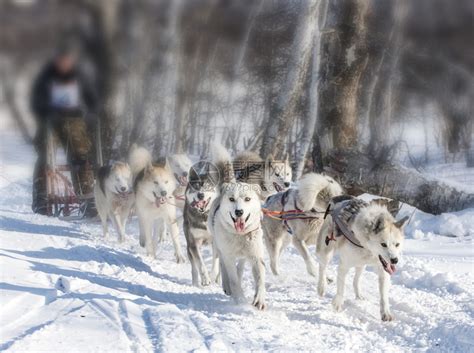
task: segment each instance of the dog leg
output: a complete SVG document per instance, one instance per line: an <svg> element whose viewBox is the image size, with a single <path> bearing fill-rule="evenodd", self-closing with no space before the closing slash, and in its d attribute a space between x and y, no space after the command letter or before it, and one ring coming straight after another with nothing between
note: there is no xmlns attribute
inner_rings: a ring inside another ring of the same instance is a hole
<svg viewBox="0 0 474 353"><path fill-rule="evenodd" d="M265 283L265 268L263 260L261 258L253 263L252 270L255 283L255 287L256 289L254 299L252 304L260 310L264 310L266 307L265 298L266 294Z"/></svg>
<svg viewBox="0 0 474 353"><path fill-rule="evenodd" d="M211 282L208 271L207 269L200 250L201 243L199 241L198 244L194 244L189 247L191 252L192 252L194 263L195 261L194 265L199 271L199 272L201 279L201 285L204 286L208 286Z"/></svg>
<svg viewBox="0 0 474 353"><path fill-rule="evenodd" d="M223 264L223 269L225 269L228 285L227 285L230 289L230 294L236 303L241 303L245 302L245 297L242 289L239 283L238 275L237 271L236 260L235 258L226 254L229 256L221 257L220 259ZM224 275L223 277L223 284L224 282Z"/></svg>
<svg viewBox="0 0 474 353"><path fill-rule="evenodd" d="M223 290L226 295L231 296L232 294L228 275L224 264L223 261L220 261L221 274L222 280L222 286Z"/></svg>
<svg viewBox="0 0 474 353"><path fill-rule="evenodd" d="M243 274L245 267L245 259L240 259L237 264L237 270L239 285L242 286L242 280Z"/></svg>
<svg viewBox="0 0 474 353"><path fill-rule="evenodd" d="M265 242L270 259L270 266L273 274L275 275L279 275L278 264L277 257L278 259L277 245L278 239L270 239L267 235L265 238Z"/></svg>
<svg viewBox="0 0 474 353"><path fill-rule="evenodd" d="M294 236L293 239L293 243L294 245L300 253L306 263L307 271L310 275L316 277L316 266L315 262L311 256L307 247L305 243L301 240Z"/></svg>
<svg viewBox="0 0 474 353"><path fill-rule="evenodd" d="M318 288L318 293L320 296L324 296L327 282L327 266L331 259L333 254L333 251L332 251L328 253L323 253L319 255L319 267Z"/></svg>
<svg viewBox="0 0 474 353"><path fill-rule="evenodd" d="M177 263L184 263L185 259L183 255L182 255L180 243L179 238L179 230L176 219L175 218L170 225L171 234L172 240L175 250L175 255Z"/></svg>
<svg viewBox="0 0 474 353"><path fill-rule="evenodd" d="M343 298L344 296L345 279L348 272L349 268L344 265L345 264L340 263L338 267L337 282L337 293L333 300L332 304L335 310L339 312L342 310L342 307L344 300Z"/></svg>
<svg viewBox="0 0 474 353"><path fill-rule="evenodd" d="M378 282L379 280L380 303L380 309L382 321L392 321L393 317L390 311L388 295L390 286L391 285L389 276L383 269L379 269L379 275Z"/></svg>
<svg viewBox="0 0 474 353"><path fill-rule="evenodd" d="M355 273L353 281L353 285L356 298L357 299L362 300L366 299L361 295L360 290L360 279L363 272L365 268L365 266L359 266L355 268Z"/></svg>
<svg viewBox="0 0 474 353"><path fill-rule="evenodd" d="M199 286L199 279L198 270L196 262L196 252L197 250L195 245L194 244L192 245L188 245L187 248L188 257L191 264L192 282L193 286Z"/></svg>
<svg viewBox="0 0 474 353"><path fill-rule="evenodd" d="M213 258L211 274L211 278L214 282L219 283L220 279L220 271L219 258L219 254L215 246L215 243L213 242L212 241Z"/></svg>
<svg viewBox="0 0 474 353"><path fill-rule="evenodd" d="M146 248L147 255L152 257L152 258L156 259L156 249L153 243L153 238L152 234L153 226L153 221L148 218L149 217L139 216L140 238L140 245Z"/></svg>
<svg viewBox="0 0 474 353"><path fill-rule="evenodd" d="M120 215L119 216L118 212L114 212L111 216L111 217L113 220L117 232L119 236L119 242L121 242L122 243L125 239L125 235L124 233Z"/></svg>
<svg viewBox="0 0 474 353"><path fill-rule="evenodd" d="M104 216L100 214L99 214L101 221L103 232L103 234L104 238L108 238L109 234L108 229L108 219L106 215Z"/></svg>

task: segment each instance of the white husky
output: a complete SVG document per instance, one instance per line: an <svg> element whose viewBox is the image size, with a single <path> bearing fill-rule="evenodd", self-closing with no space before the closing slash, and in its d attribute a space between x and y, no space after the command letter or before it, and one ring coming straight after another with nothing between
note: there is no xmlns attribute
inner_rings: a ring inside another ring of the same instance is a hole
<svg viewBox="0 0 474 353"><path fill-rule="evenodd" d="M261 228L261 208L259 190L258 186L232 180L221 185L219 195L214 201L211 207L208 220L208 228L212 235L215 248L219 256L221 267L222 284L224 292L229 295L237 302L244 302L245 298L242 288L241 283L245 262L249 261L252 266L252 270L255 282L255 293L253 303L258 309L262 310L266 307L265 298L265 269L263 257L263 232Z"/></svg>
<svg viewBox="0 0 474 353"><path fill-rule="evenodd" d="M340 259L338 268L337 293L333 300L333 306L337 312L342 310L346 274L351 267L355 267L355 275L353 283L356 298L361 299L360 286L360 277L366 265L374 265L379 277L380 307L382 321L391 321L393 317L390 311L388 297L390 282L390 277L394 272L402 251L404 236L403 229L408 217L395 221L394 217L390 214L386 207L373 202L367 203L359 199L341 196L334 199L330 206L331 210L322 227L317 241L317 253L320 263L318 286L319 295L324 295L326 282L326 268L336 250L339 254Z"/></svg>
<svg viewBox="0 0 474 353"><path fill-rule="evenodd" d="M323 222L323 215L332 197L342 194L342 188L333 178L315 173L307 173L297 183L296 188L292 188L284 192L280 192L269 197L264 205L265 209L271 212L292 212L299 213L301 218L290 219L283 222L279 220L268 216L264 217L263 222L264 236L271 262L271 267L272 271L275 275L279 275L279 259L282 252L286 247L291 236L293 244L305 260L307 270L310 275L316 276L316 264L309 251L307 245L315 243L320 228Z"/></svg>
<svg viewBox="0 0 474 353"><path fill-rule="evenodd" d="M135 208L139 220L140 234L140 245L145 247L149 256L156 257L156 241L153 240L153 228L159 237L163 232L163 227L166 226L170 230L171 236L175 250L176 259L178 263L184 262L179 239L179 231L176 216L176 207L174 203L173 191L176 189L176 184L171 167L166 159L160 163L152 163L150 154L144 148L136 148L130 152L130 163L134 176ZM158 227L153 227L156 220Z"/></svg>
<svg viewBox="0 0 474 353"><path fill-rule="evenodd" d="M108 218L111 219L119 235L120 242L124 241L125 237L125 227L127 218L133 205L134 200L132 188L132 174L127 163L120 162L116 162L112 165L108 166L104 166L99 169L96 183L94 187L94 193L96 206L102 225L104 237L108 237Z"/></svg>

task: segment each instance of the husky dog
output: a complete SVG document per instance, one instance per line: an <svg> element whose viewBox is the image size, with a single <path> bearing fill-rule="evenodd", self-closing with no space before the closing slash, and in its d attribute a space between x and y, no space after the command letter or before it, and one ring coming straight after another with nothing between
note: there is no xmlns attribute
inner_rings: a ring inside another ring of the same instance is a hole
<svg viewBox="0 0 474 353"><path fill-rule="evenodd" d="M207 223L210 207L218 192L219 180L219 170L224 170L224 164L231 160L224 149L225 155L220 155L212 156L212 163L203 161L192 166L189 173L189 182L185 194L185 204L183 214L183 227L186 240L188 257L190 261L192 269L192 281L194 286L206 286L210 284L211 280L201 254L201 246L212 242L212 238L207 227ZM212 279L215 280L219 273L217 253L213 251Z"/></svg>
<svg viewBox="0 0 474 353"><path fill-rule="evenodd" d="M157 221L157 226L155 230L156 235L162 235L165 224L170 231L175 251L176 260L179 264L185 261L181 251L179 237L179 231L176 216L176 207L174 203L173 191L176 189L176 184L171 167L166 159L160 163L152 163L150 154L142 148L137 148L130 153L130 164L133 172L139 172L134 176L135 209L139 220L140 234L139 240L141 246L146 247L148 256L156 257L156 243L153 239L154 222Z"/></svg>
<svg viewBox="0 0 474 353"><path fill-rule="evenodd" d="M96 183L94 187L94 193L96 206L102 225L104 237L108 237L108 218L111 219L119 235L120 242L123 242L125 238L125 225L134 201L132 186L132 174L128 164L121 162L116 162L111 165L100 167Z"/></svg>
<svg viewBox="0 0 474 353"><path fill-rule="evenodd" d="M254 296L253 305L262 311L265 307L265 270L263 256L263 233L261 227L261 208L259 190L258 186L241 182L237 182L232 177L230 181L222 183L219 195L212 204L208 220L208 227L213 239L220 263L223 291L237 302L244 302L245 299L241 284L245 261L251 261L256 290Z"/></svg>
<svg viewBox="0 0 474 353"><path fill-rule="evenodd" d="M272 155L268 156L265 161L256 153L249 151L245 151L238 154L234 159L232 163L237 180L242 182L259 185L262 191L261 195L263 200L271 195L289 188L292 178L292 171L288 154L285 157L284 161L275 161Z"/></svg>
<svg viewBox="0 0 474 353"><path fill-rule="evenodd" d="M329 208L329 213L321 229L317 243L317 253L320 264L318 286L318 292L321 296L325 294L326 268L336 250L339 254L340 259L338 268L337 293L333 300L333 306L337 312L342 310L346 274L351 267L355 267L355 275L353 283L356 298L361 300L360 285L360 277L366 265L374 265L379 276L380 308L382 321L391 321L393 317L390 311L388 297L390 282L390 277L395 271L395 266L398 262L403 245L404 235L403 229L408 217L396 221L386 207L375 202L368 203L350 196L341 196L333 199Z"/></svg>
<svg viewBox="0 0 474 353"><path fill-rule="evenodd" d="M192 163L188 156L184 154L175 154L169 157L169 163L172 170L177 183L177 187L174 191L173 194L175 198L175 204L178 208L183 209L185 204L184 196L188 182L188 174L191 167Z"/></svg>
<svg viewBox="0 0 474 353"><path fill-rule="evenodd" d="M291 235L293 244L301 254L305 261L307 270L310 275L316 276L316 265L308 250L307 245L315 243L320 228L323 222L323 215L332 197L342 194L342 187L331 177L313 173L307 173L297 183L296 187L270 196L265 203L264 208L270 211L287 211L291 210L299 212L300 218L284 220L285 221L266 216L262 221L265 241L270 258L272 271L275 275L279 275L279 259L282 252L287 246Z"/></svg>

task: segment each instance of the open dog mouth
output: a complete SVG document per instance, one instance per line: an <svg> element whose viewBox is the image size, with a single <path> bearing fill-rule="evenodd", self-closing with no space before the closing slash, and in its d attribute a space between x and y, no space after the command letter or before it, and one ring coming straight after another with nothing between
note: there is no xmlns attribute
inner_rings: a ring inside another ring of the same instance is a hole
<svg viewBox="0 0 474 353"><path fill-rule="evenodd" d="M234 218L230 212L229 211L230 216L233 221L235 230L239 233L245 232L244 231L246 227L246 221L247 223L250 217L250 212L248 215L244 220L243 216Z"/></svg>
<svg viewBox="0 0 474 353"><path fill-rule="evenodd" d="M116 188L115 189L115 193L118 197L123 198L128 198L132 192L128 190L124 191L121 191Z"/></svg>
<svg viewBox="0 0 474 353"><path fill-rule="evenodd" d="M388 262L384 260L384 258L380 255L379 254L379 259L382 265L384 270L390 275L392 275L396 270L396 269L395 265Z"/></svg>
<svg viewBox="0 0 474 353"><path fill-rule="evenodd" d="M189 205L192 207L197 209L201 212L204 212L206 209L209 203L210 203L211 198L210 196L207 200L203 199L204 200L199 200L193 199L193 202Z"/></svg>
<svg viewBox="0 0 474 353"><path fill-rule="evenodd" d="M158 196L154 191L153 194L155 198L155 206L158 207L159 207L165 203L166 203L166 197Z"/></svg>
<svg viewBox="0 0 474 353"><path fill-rule="evenodd" d="M179 176L178 174L174 173L175 177L178 182L180 186L187 186L188 182L188 180L186 176Z"/></svg>
<svg viewBox="0 0 474 353"><path fill-rule="evenodd" d="M282 186L275 182L273 182L273 185L275 189L275 191L280 192L284 190L284 188Z"/></svg>

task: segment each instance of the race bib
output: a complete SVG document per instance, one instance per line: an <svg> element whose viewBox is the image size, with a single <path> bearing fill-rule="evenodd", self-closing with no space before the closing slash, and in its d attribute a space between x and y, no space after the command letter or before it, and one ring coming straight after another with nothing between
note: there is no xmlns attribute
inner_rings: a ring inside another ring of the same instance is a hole
<svg viewBox="0 0 474 353"><path fill-rule="evenodd" d="M58 108L78 108L80 103L79 100L79 88L77 83L78 82L74 81L67 84L54 82L51 88L51 106Z"/></svg>

